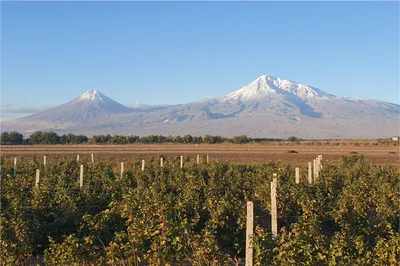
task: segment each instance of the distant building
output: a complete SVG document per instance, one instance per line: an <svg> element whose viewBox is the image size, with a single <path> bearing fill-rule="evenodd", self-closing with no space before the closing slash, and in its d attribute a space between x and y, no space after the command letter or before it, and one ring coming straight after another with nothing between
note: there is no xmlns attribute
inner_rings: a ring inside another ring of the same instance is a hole
<svg viewBox="0 0 400 266"><path fill-rule="evenodd" d="M400 142L400 137L398 136L394 136L396 137L392 137L392 141L395 142Z"/></svg>

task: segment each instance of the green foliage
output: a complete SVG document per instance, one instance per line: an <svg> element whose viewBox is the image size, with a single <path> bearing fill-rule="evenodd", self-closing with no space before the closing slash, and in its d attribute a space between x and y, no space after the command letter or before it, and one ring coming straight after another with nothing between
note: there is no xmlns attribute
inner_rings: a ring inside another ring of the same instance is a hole
<svg viewBox="0 0 400 266"><path fill-rule="evenodd" d="M61 136L60 137L60 141L59 139L60 144L79 144L88 142L88 138L86 136L82 135L76 135L69 133L70 134L65 134Z"/></svg>
<svg viewBox="0 0 400 266"><path fill-rule="evenodd" d="M204 143L211 144L228 142L232 140L225 137L219 136L213 136L207 135L203 137L200 136L194 137L190 135L185 135L184 137L178 136L167 136L156 135L142 136L142 137L131 135L132 136L116 135L112 136L108 134L106 135L94 135L93 137L89 138L83 135L77 135L70 133L59 136L56 132L48 132L36 131L30 135L29 139L24 139L22 134L15 131L12 132L2 132L0 140L0 144L4 145L25 144L33 144L37 145L44 144L79 144L83 143L98 144L121 144L142 143L146 144L155 143L174 143L197 144ZM240 143L248 142L247 137L246 139Z"/></svg>
<svg viewBox="0 0 400 266"><path fill-rule="evenodd" d="M146 161L146 170L141 172L141 158L125 162L125 171L121 179L117 162L98 163L84 162L84 187L79 187L79 166L75 159L51 161L45 166L36 158L30 162L19 162L17 176L13 175L12 160L1 158L1 173L0 256L2 265L32 264L34 260L51 265L162 265L240 265L244 264L246 217L246 200L254 201L255 233L253 241L254 265L396 265L398 260L400 235L398 229L400 199L399 166L375 166L368 163L360 156L343 157L339 165L324 164L319 183L310 185L303 174L299 185L294 182L294 164L287 165L274 163L254 165L219 163L198 164L186 160L183 170L179 165L179 158L165 159L163 168L159 168L159 157ZM278 191L277 195L279 234L277 238L272 238L270 220L270 184L273 172L278 174ZM34 187L36 168L41 170L39 188ZM300 172L307 173L304 165Z"/></svg>
<svg viewBox="0 0 400 266"><path fill-rule="evenodd" d="M243 135L239 136L234 136L232 140L233 143L237 144L241 144L249 142L249 138L248 140L247 136Z"/></svg>
<svg viewBox="0 0 400 266"><path fill-rule="evenodd" d="M23 144L23 136L21 133L14 131L10 132L2 132L1 136L0 137L0 144L3 145L19 145Z"/></svg>
<svg viewBox="0 0 400 266"><path fill-rule="evenodd" d="M59 144L61 141L61 139L59 135L55 132L49 132L35 131L35 132L31 134L29 140L31 144Z"/></svg>

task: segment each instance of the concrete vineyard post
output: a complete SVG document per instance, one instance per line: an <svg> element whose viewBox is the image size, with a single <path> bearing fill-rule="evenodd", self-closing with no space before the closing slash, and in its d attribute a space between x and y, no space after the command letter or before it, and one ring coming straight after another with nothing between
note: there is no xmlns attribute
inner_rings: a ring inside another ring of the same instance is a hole
<svg viewBox="0 0 400 266"><path fill-rule="evenodd" d="M206 160L207 163L209 163L209 155L207 155Z"/></svg>
<svg viewBox="0 0 400 266"><path fill-rule="evenodd" d="M46 166L47 163L46 156L45 154L43 157L43 164Z"/></svg>
<svg viewBox="0 0 400 266"><path fill-rule="evenodd" d="M322 170L323 168L322 162L322 158L320 158L319 161L319 169Z"/></svg>
<svg viewBox="0 0 400 266"><path fill-rule="evenodd" d="M277 208L276 195L277 183L277 179L278 178L274 177L272 182L271 183L271 231L273 238L276 238L278 233L277 216Z"/></svg>
<svg viewBox="0 0 400 266"><path fill-rule="evenodd" d="M35 188L38 188L39 184L40 176L40 170L38 169L36 169L36 175L35 184Z"/></svg>
<svg viewBox="0 0 400 266"><path fill-rule="evenodd" d="M183 168L183 156L180 156L180 168Z"/></svg>
<svg viewBox="0 0 400 266"><path fill-rule="evenodd" d="M318 159L317 157L318 161L318 171L321 171L322 169L322 164L321 163L322 159L322 155L318 155Z"/></svg>
<svg viewBox="0 0 400 266"><path fill-rule="evenodd" d="M308 178L309 184L312 184L312 166L311 162L308 162Z"/></svg>
<svg viewBox="0 0 400 266"><path fill-rule="evenodd" d="M123 176L124 170L124 162L121 162L121 166L120 169L121 167L120 172L120 178L124 177Z"/></svg>
<svg viewBox="0 0 400 266"><path fill-rule="evenodd" d="M77 160L79 163L79 155L77 155Z"/></svg>
<svg viewBox="0 0 400 266"><path fill-rule="evenodd" d="M145 160L142 160L142 166L141 170L144 171L145 167Z"/></svg>
<svg viewBox="0 0 400 266"><path fill-rule="evenodd" d="M93 164L94 162L94 156L92 152L91 154L91 160Z"/></svg>
<svg viewBox="0 0 400 266"><path fill-rule="evenodd" d="M300 180L300 171L298 167L296 167L295 170L295 178L296 184L299 184Z"/></svg>
<svg viewBox="0 0 400 266"><path fill-rule="evenodd" d="M200 155L197 155L197 160L196 161L198 165L200 162Z"/></svg>
<svg viewBox="0 0 400 266"><path fill-rule="evenodd" d="M163 167L163 157L161 157L160 160L160 166Z"/></svg>
<svg viewBox="0 0 400 266"><path fill-rule="evenodd" d="M317 168L316 159L313 159L313 177L315 183L317 180Z"/></svg>
<svg viewBox="0 0 400 266"><path fill-rule="evenodd" d="M83 166L81 163L80 168L80 183L79 181L80 185L80 188L84 187L83 186Z"/></svg>
<svg viewBox="0 0 400 266"><path fill-rule="evenodd" d="M246 259L245 265L248 266L252 266L253 264L253 242L252 244L253 238L254 217L253 206L253 202L248 200L247 205L247 209L246 230L246 242L245 261Z"/></svg>
<svg viewBox="0 0 400 266"><path fill-rule="evenodd" d="M16 176L17 172L17 157L14 157L14 176Z"/></svg>

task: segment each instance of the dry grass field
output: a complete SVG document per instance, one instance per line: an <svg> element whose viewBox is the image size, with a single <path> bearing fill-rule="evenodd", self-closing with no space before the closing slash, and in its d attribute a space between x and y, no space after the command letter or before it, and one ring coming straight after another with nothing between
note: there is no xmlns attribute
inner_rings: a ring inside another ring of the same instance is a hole
<svg viewBox="0 0 400 266"><path fill-rule="evenodd" d="M88 144L80 145L36 145L14 146L0 146L0 152L2 156L11 157L31 158L35 156L47 155L50 159L51 155L58 156L68 155L75 156L79 153L81 160L90 160L91 153L93 153L97 161L114 159L123 160L128 160L137 157L145 158L152 157L159 155L170 157L182 155L191 158L194 162L197 154L204 155L209 154L210 160L240 162L250 162L259 163L271 161L282 162L306 162L310 161L320 154L323 154L323 160L327 162L338 162L342 156L355 154L362 155L370 162L378 164L400 164L399 145L374 145L362 144L355 142L342 142L338 144L334 142L328 143L323 142L319 143L287 143L281 142L279 143L230 144L229 143L221 144L138 144L116 145L92 145Z"/></svg>

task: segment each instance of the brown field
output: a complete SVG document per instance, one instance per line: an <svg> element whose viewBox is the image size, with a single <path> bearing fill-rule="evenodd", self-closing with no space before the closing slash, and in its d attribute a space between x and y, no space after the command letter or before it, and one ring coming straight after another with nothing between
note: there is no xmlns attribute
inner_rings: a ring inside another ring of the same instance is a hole
<svg viewBox="0 0 400 266"><path fill-rule="evenodd" d="M311 161L319 154L323 155L323 161L328 162L337 163L343 155L351 155L355 154L362 155L370 162L377 164L400 164L399 146L391 145L381 146L365 145L365 146L354 143L348 143L345 145L337 145L318 143L307 144L303 143L267 143L245 144L138 144L114 145L92 145L88 144L80 145L36 145L14 146L0 146L0 155L7 157L11 157L32 158L39 155L46 155L49 159L51 155L62 156L64 155L73 157L79 154L82 160L89 160L92 152L97 160L127 160L138 157L145 158L161 155L169 157L182 155L186 157L190 157L192 161L196 160L196 154L204 155L208 154L211 160L237 162L250 162L259 163L272 161L281 162L295 162L300 163ZM291 154L290 151L296 151Z"/></svg>

